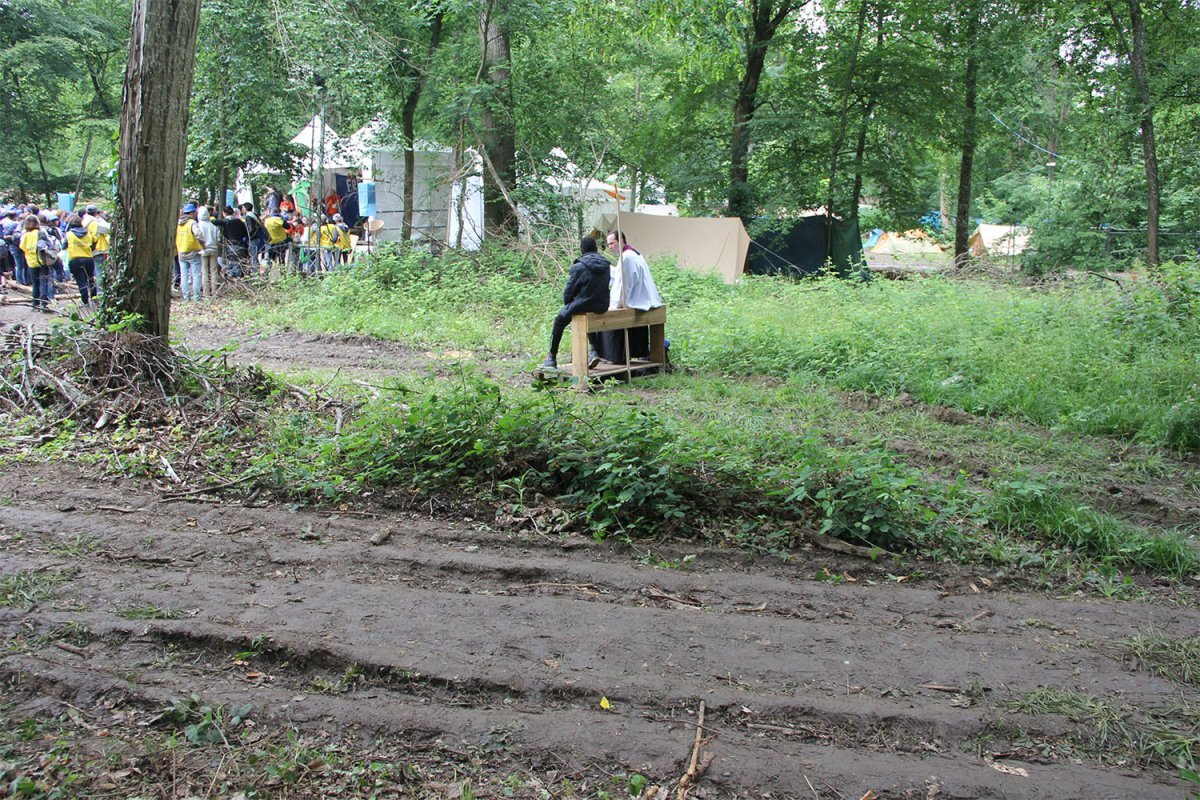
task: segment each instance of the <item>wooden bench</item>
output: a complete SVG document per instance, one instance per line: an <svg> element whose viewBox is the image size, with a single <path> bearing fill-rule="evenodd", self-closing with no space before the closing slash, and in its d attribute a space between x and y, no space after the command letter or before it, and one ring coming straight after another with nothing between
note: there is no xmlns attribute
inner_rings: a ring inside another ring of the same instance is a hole
<svg viewBox="0 0 1200 800"><path fill-rule="evenodd" d="M577 378L577 388L584 390L588 389L590 377L624 376L628 382L634 374L662 370L666 364L665 326L666 314L665 305L645 311L629 308L613 310L601 313L576 314L572 316L572 364L565 369ZM624 330L649 326L649 359L631 359L629 354L628 335L626 335L626 364L601 363L596 369L588 370L589 343L588 334L616 330Z"/></svg>

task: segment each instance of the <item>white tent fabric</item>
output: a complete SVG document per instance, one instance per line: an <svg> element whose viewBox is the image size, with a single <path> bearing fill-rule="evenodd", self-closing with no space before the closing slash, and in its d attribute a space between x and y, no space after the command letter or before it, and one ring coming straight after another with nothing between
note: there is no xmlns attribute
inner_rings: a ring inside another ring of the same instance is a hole
<svg viewBox="0 0 1200 800"><path fill-rule="evenodd" d="M750 240L740 218L694 218L661 216L622 212L620 216L620 227L630 245L648 257L674 256L679 267L694 271L720 274L726 284L735 283L745 269ZM596 218L594 229L604 234L616 227L616 213L605 213Z"/></svg>
<svg viewBox="0 0 1200 800"><path fill-rule="evenodd" d="M1023 252L1028 245L1032 234L1032 230L1024 226L980 224L969 239L968 247L972 255L977 257L988 256L1014 256Z"/></svg>
<svg viewBox="0 0 1200 800"><path fill-rule="evenodd" d="M918 254L937 253L942 253L943 249L922 232L920 236L891 232L884 232L869 252L876 255Z"/></svg>

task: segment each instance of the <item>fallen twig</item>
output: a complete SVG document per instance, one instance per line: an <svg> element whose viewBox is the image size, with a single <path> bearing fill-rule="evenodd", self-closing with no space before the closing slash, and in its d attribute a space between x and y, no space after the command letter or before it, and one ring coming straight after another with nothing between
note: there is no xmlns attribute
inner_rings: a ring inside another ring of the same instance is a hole
<svg viewBox="0 0 1200 800"><path fill-rule="evenodd" d="M160 455L160 460L164 467L165 473L167 477L177 484L181 484L182 480L175 471L169 461L164 455Z"/></svg>
<svg viewBox="0 0 1200 800"><path fill-rule="evenodd" d="M705 743L704 732L705 702L701 700L699 706L694 741L688 768L684 775L680 779L677 792L677 800L685 800L690 786L698 780L711 762L711 758L707 759L702 767L700 762L701 751Z"/></svg>
<svg viewBox="0 0 1200 800"><path fill-rule="evenodd" d="M980 620L981 619L992 615L994 612L988 608L966 619L963 623L964 626L969 625Z"/></svg>
<svg viewBox="0 0 1200 800"><path fill-rule="evenodd" d="M670 594L656 587L651 586L643 590L646 595L652 599L665 601L693 608L700 608L703 604L699 601L683 597Z"/></svg>
<svg viewBox="0 0 1200 800"><path fill-rule="evenodd" d="M870 559L890 555L888 552L876 547L865 547L854 545L838 539L817 533L811 533L807 536L813 544L821 548L834 552Z"/></svg>
<svg viewBox="0 0 1200 800"><path fill-rule="evenodd" d="M218 484L212 484L201 487L195 489L164 493L162 497L163 500L172 500L209 492L216 491L234 486L255 478L260 477L261 473L249 473L236 479Z"/></svg>
<svg viewBox="0 0 1200 800"><path fill-rule="evenodd" d="M390 538L392 532L390 528L384 528L370 537L370 544L377 546L382 544Z"/></svg>
<svg viewBox="0 0 1200 800"><path fill-rule="evenodd" d="M89 655L84 649L61 641L55 641L54 646L65 651L81 657L88 657Z"/></svg>
<svg viewBox="0 0 1200 800"><path fill-rule="evenodd" d="M919 688L948 693L961 693L961 689L957 687L933 684L927 684L923 685L919 685Z"/></svg>

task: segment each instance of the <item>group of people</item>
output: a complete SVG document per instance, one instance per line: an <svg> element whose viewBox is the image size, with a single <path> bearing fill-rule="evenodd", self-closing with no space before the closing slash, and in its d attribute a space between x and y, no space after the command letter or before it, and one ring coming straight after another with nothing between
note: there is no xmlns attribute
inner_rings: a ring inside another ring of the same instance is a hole
<svg viewBox="0 0 1200 800"><path fill-rule="evenodd" d="M565 329L574 314L597 313L623 308L643 310L660 307L663 303L645 259L640 252L629 245L624 232L612 231L607 234L606 246L616 259L612 264L598 252L597 242L590 235L581 239L581 254L571 266L563 296L564 305L553 321L549 354L541 366L545 369L556 369L558 352ZM610 336L605 333L589 333L588 369L593 369L603 360L622 364L629 358L643 358L649 355L649 338L647 328L630 330L628 354L625 350L625 339L622 331L613 332L619 336Z"/></svg>
<svg viewBox="0 0 1200 800"><path fill-rule="evenodd" d="M215 217L208 207L190 202L181 207L176 229L177 281L183 300L194 301L213 296L223 279L252 275L273 265L294 269L304 274L334 270L349 261L353 250L350 229L340 214L322 214L309 219L297 211L291 198L268 187L262 217L257 214L253 203L246 202L235 208L227 206Z"/></svg>
<svg viewBox="0 0 1200 800"><path fill-rule="evenodd" d="M78 285L81 303L86 306L96 299L99 288L103 283L103 272L110 245L110 225L105 215L94 205L88 205L82 215L66 210L42 210L35 203L0 207L0 290L6 291L10 280L31 289L31 305L35 311L48 312L55 297L55 281L66 282L68 272Z"/></svg>

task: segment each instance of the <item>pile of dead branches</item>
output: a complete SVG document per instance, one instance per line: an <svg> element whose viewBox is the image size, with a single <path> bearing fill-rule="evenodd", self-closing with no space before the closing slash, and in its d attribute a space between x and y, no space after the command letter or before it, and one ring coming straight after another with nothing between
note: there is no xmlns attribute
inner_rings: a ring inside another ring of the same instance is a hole
<svg viewBox="0 0 1200 800"><path fill-rule="evenodd" d="M113 332L82 324L57 328L53 332L40 331L22 323L0 331L0 405L15 413L37 415L51 425L67 418L99 430L119 417L150 427L183 423L190 426L241 425L271 398L287 394L285 385L257 369L228 366L222 353L195 355L172 347L163 338L128 332Z"/></svg>

